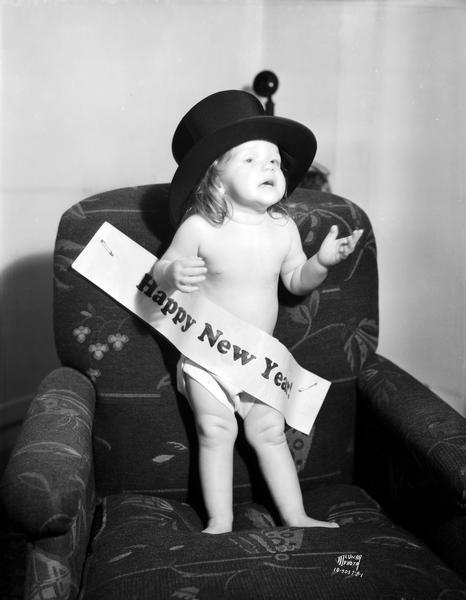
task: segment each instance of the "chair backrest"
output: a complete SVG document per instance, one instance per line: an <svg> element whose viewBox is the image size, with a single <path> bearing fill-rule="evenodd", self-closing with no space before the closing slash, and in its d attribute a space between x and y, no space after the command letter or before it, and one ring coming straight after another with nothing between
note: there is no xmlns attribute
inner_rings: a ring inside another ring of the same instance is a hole
<svg viewBox="0 0 466 600"><path fill-rule="evenodd" d="M55 333L57 349L62 364L78 369L92 379L98 394L94 430L94 449L97 489L100 494L136 490L195 502L198 497L196 458L196 439L192 416L186 401L176 393L175 370L178 354L169 343L71 268L71 263L105 220L109 222L155 255L160 257L174 233L168 217L168 184L158 184L111 191L86 199L70 208L60 220L55 251ZM308 296L297 298L280 289L280 311L275 334L291 351L302 366L333 382L310 436L288 429L287 435L303 487L333 482L350 482L352 478L356 394L355 379L361 367L375 350L378 336L378 288L375 240L367 216L356 205L338 196L316 191L297 189L289 199L290 213L299 226L305 252L309 256L315 252L332 224L338 224L341 236L360 226L365 231L356 250L348 260L333 268L325 282ZM240 432L235 458L235 496L236 500L260 496L263 490L255 459Z"/></svg>

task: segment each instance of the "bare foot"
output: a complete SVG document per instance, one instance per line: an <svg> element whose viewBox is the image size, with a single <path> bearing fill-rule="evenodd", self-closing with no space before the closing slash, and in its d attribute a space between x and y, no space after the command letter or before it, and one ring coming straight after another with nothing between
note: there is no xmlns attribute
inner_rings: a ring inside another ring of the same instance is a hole
<svg viewBox="0 0 466 600"><path fill-rule="evenodd" d="M306 515L302 515L292 519L288 519L285 524L289 526L296 527L314 527L335 528L339 528L339 524L335 522L323 521L312 518Z"/></svg>
<svg viewBox="0 0 466 600"><path fill-rule="evenodd" d="M201 533L216 534L226 533L232 531L232 523L223 521L218 521L210 520L207 527Z"/></svg>

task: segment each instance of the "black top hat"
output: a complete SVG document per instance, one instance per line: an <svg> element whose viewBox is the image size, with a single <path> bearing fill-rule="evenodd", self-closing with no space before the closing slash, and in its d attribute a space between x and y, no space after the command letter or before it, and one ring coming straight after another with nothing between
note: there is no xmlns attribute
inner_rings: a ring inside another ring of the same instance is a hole
<svg viewBox="0 0 466 600"><path fill-rule="evenodd" d="M237 90L220 91L209 96L199 102L182 118L173 136L172 151L178 166L170 186L170 208L173 221L177 223L183 215L187 200L204 175L209 166L226 151L242 143L256 139L270 141L278 146L282 157L288 195L292 192L306 172L315 156L317 145L314 134L305 126L295 121L280 117L266 115L261 102L252 94Z"/></svg>

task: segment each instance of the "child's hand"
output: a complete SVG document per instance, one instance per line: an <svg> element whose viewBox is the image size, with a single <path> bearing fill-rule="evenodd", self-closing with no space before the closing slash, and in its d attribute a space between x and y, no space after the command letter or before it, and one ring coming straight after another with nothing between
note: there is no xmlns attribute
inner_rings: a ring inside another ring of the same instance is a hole
<svg viewBox="0 0 466 600"><path fill-rule="evenodd" d="M320 264L325 267L333 266L346 259L354 250L358 241L363 233L363 229L354 230L351 236L343 238L337 239L338 233L338 227L333 225L324 240L317 254L317 258Z"/></svg>
<svg viewBox="0 0 466 600"><path fill-rule="evenodd" d="M203 258L192 256L175 260L169 263L164 272L164 276L173 287L183 292L194 292L200 288L197 284L204 282L207 271Z"/></svg>

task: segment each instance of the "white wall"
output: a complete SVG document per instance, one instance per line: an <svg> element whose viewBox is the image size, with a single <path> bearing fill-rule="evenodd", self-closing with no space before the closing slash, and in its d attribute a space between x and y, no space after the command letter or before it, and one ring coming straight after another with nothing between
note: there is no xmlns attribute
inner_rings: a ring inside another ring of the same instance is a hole
<svg viewBox="0 0 466 600"><path fill-rule="evenodd" d="M58 220L67 207L92 193L123 186L169 181L176 166L170 150L172 134L180 117L194 101L220 89L240 88L252 80L260 66L262 17L262 3L173 1L161 2L86 2L30 2L2 4L2 208L0 254L2 311L1 334L0 404L25 399L49 370L58 364L53 345L52 318L52 268L51 257Z"/></svg>
<svg viewBox="0 0 466 600"><path fill-rule="evenodd" d="M369 213L376 231L380 256L381 326L380 351L466 410L466 375L464 338L465 214L462 162L465 151L464 76L465 2L453 2L246 0L176 0L28 2L2 4L2 186L0 268L2 274L1 385L0 405L29 395L47 370L56 365L51 324L51 254L59 215L71 204L92 193L121 186L168 181L176 168L170 153L171 135L181 115L193 102L216 90L249 86L260 69L273 69L281 80L275 99L277 113L306 122L316 133L319 143L317 160L331 169L333 190L356 201Z"/></svg>
<svg viewBox="0 0 466 600"><path fill-rule="evenodd" d="M381 329L379 351L401 365L434 389L466 415L466 346L465 337L466 225L465 178L464 173L466 144L465 77L466 2L398 1L385 0L376 2L272 2L265 13L266 33L263 61L281 75L282 88L276 96L279 110L304 122L315 130L319 144L317 160L330 168L333 191L354 200L368 212L376 231L379 251Z"/></svg>

